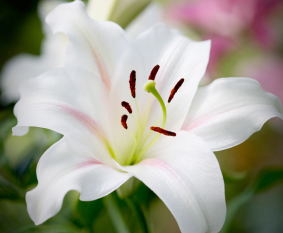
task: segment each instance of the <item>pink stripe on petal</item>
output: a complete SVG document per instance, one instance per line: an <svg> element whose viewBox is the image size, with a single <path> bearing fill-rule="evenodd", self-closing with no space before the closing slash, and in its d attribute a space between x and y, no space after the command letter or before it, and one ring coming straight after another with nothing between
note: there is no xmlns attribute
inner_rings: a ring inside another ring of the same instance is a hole
<svg viewBox="0 0 283 233"><path fill-rule="evenodd" d="M101 58L98 53L92 45L94 44L89 40L88 36L85 35L85 37L91 48L91 51L96 64L98 69L103 82L109 91L110 91L111 87L110 79L108 74L107 69L105 64Z"/></svg>
<svg viewBox="0 0 283 233"><path fill-rule="evenodd" d="M96 134L97 136L101 136L103 135L102 131L96 122L88 115L72 107L65 105L57 105L62 111L74 117L87 127L91 132Z"/></svg>
<svg viewBox="0 0 283 233"><path fill-rule="evenodd" d="M198 127L208 122L216 116L216 115L214 116L212 116L202 120L200 120L191 125L188 126L190 127L182 127L183 130L189 131L193 130L193 129ZM218 115L220 114L216 114Z"/></svg>
<svg viewBox="0 0 283 233"><path fill-rule="evenodd" d="M151 159L147 159L142 161L142 162L140 163L149 165L159 169L166 173L170 176L175 178L175 179L180 181L180 177L174 169L166 162L160 159L152 158Z"/></svg>
<svg viewBox="0 0 283 233"><path fill-rule="evenodd" d="M252 104L250 105L243 106L241 107L235 108L219 113L213 115L205 118L204 116L203 119L201 119L192 124L189 124L189 126L183 126L182 129L183 130L189 131L194 129L207 123L212 120L218 116L220 116L224 114L228 114L227 113L235 111L239 109L247 107L252 106Z"/></svg>
<svg viewBox="0 0 283 233"><path fill-rule="evenodd" d="M76 169L78 169L90 166L97 165L103 165L100 161L96 160L89 160L91 161L87 161L82 163L78 165Z"/></svg>
<svg viewBox="0 0 283 233"><path fill-rule="evenodd" d="M236 107L232 109L219 113L213 115L205 118L204 116L203 119L201 119L192 124L186 125L188 126L183 126L182 129L183 130L189 131L194 129L207 123L210 123L208 122L215 119L213 118L215 118L224 114L230 113L231 112L236 111L240 109L249 107L253 106L253 104L249 104L249 105L242 106L240 107Z"/></svg>
<svg viewBox="0 0 283 233"><path fill-rule="evenodd" d="M94 55L97 66L99 70L99 72L103 81L103 82L109 91L111 88L111 83L110 85L109 75L108 75L106 67L103 61L101 61L101 58L100 60L98 56L93 50L93 55Z"/></svg>

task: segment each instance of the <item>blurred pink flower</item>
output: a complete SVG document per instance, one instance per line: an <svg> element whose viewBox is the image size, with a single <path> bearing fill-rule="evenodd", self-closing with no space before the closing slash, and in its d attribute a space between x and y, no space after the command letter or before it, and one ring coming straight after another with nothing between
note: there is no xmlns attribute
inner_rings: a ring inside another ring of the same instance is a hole
<svg viewBox="0 0 283 233"><path fill-rule="evenodd" d="M213 34L233 37L238 36L243 30L247 29L252 32L254 39L258 41L264 47L271 46L276 40L276 34L273 25L270 25L270 18L279 6L283 6L283 1L279 0L271 0L267 1L263 0L198 0L200 1L195 1L183 3L171 6L169 12L172 18L185 22L202 30L207 34Z"/></svg>
<svg viewBox="0 0 283 233"><path fill-rule="evenodd" d="M260 83L264 90L271 93L276 95L283 104L283 60L276 57L267 57L265 58L259 59L255 61L250 62L250 64L245 63L244 68L239 70L241 73L251 78L255 79Z"/></svg>
<svg viewBox="0 0 283 233"><path fill-rule="evenodd" d="M278 45L278 31L276 27L276 24L273 23L271 19L276 13L279 7L283 7L283 1L281 0L268 0L270 1L262 0L256 0L257 3L255 7L255 12L251 26L253 36L258 43L265 48L274 48L277 43Z"/></svg>
<svg viewBox="0 0 283 233"><path fill-rule="evenodd" d="M211 41L211 46L210 57L207 69L207 70L211 75L215 71L215 67L217 67L218 62L228 51L232 51L236 46L236 41L229 37L219 36L218 36L214 35L216 36L211 36L204 39L210 39Z"/></svg>
<svg viewBox="0 0 283 233"><path fill-rule="evenodd" d="M279 0L271 0L267 1L263 0L199 0L197 1L184 2L178 4L172 5L168 11L170 17L188 24L202 31L204 38L212 40L212 47L210 61L208 68L209 73L212 74L221 58L227 53L237 46L236 41L240 41L241 34L246 31L251 35L253 40L257 41L259 45L266 49L274 49L278 44L278 31L276 23L272 22L272 18L278 9L279 5L283 7L283 1Z"/></svg>
<svg viewBox="0 0 283 233"><path fill-rule="evenodd" d="M199 28L210 34L215 34L225 36L234 36L238 34L247 24L251 23L254 15L255 9L255 0L198 0L200 1L187 2L172 6L169 12L172 17L179 20L187 23L191 25Z"/></svg>

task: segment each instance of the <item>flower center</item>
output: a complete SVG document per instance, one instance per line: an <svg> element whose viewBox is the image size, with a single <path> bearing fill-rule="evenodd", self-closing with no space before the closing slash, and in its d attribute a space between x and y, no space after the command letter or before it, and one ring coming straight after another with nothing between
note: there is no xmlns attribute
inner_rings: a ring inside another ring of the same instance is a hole
<svg viewBox="0 0 283 233"><path fill-rule="evenodd" d="M138 163L149 148L155 144L161 134L168 136L176 136L176 133L169 131L164 129L166 123L167 115L167 111L169 104L172 100L174 96L185 80L181 78L171 91L168 101L167 107L166 107L162 98L156 89L155 84L155 78L160 67L158 64L152 70L149 76L148 81L144 84L143 89L149 93L147 111L144 122L141 122L140 115L136 98L136 72L133 70L130 75L129 83L132 97L135 99L135 103L138 117L137 121L132 113L133 113L132 108L128 102L123 101L121 104L128 112L131 115L137 126L137 132L135 136L127 126L128 115L123 115L121 118L121 122L122 126L126 129L131 136L133 140L133 144L130 152L124 165L132 165ZM151 131L144 137L142 137L144 133L148 117L150 105L150 93L157 99L162 109L162 115L157 121L150 129ZM147 142L153 131L159 133L149 142ZM158 126L161 120L162 117L162 122L160 127Z"/></svg>

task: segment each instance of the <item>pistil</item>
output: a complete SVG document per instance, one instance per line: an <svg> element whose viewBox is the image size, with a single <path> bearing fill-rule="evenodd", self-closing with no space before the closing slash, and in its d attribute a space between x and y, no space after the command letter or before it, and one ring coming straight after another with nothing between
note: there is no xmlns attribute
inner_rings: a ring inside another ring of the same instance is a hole
<svg viewBox="0 0 283 233"><path fill-rule="evenodd" d="M164 102L162 98L158 92L155 87L156 82L152 80L148 80L144 85L143 88L144 90L153 94L159 102L161 106L163 114L163 117L162 126L160 127L164 128L166 123L167 115L166 108Z"/></svg>

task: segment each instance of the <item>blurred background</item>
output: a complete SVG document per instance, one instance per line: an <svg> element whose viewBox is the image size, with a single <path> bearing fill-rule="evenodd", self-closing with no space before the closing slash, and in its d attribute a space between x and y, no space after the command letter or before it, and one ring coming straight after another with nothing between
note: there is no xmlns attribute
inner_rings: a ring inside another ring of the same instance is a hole
<svg viewBox="0 0 283 233"><path fill-rule="evenodd" d="M145 219L141 220L133 214L126 200L120 200L116 193L92 202L82 202L78 200L78 193L70 191L65 198L62 209L57 215L38 227L34 226L27 213L25 201L25 193L37 185L36 165L42 153L62 136L45 129L32 128L26 136L16 137L11 135L11 128L16 125L16 119L13 114L13 107L19 96L17 90L20 80L31 75L37 75L47 70L61 65L60 62L50 64L48 58L50 32L43 19L50 10L60 2L53 0L41 1L37 0L1 0L0 5L0 42L1 52L0 56L1 82L0 121L0 233L17 232L123 232L119 226L122 220L131 226L131 232L144 232L143 226L138 224L139 221L147 221L153 232L167 233L180 232L175 220L165 205L142 183L132 197L140 205L138 210L144 213ZM164 22L171 27L176 27L186 35L195 40L211 39L212 43L210 59L206 74L201 83L205 85L220 77L250 77L256 79L265 91L275 94L283 103L283 0L198 0L182 1L118 0L109 19L116 22L128 31L130 37L134 38L137 33L158 22ZM221 232L276 233L283 233L283 122L277 119L271 119L261 129L240 145L230 149L216 153L224 177L228 210L225 224ZM116 200L123 215L121 220L110 204L112 199Z"/></svg>

